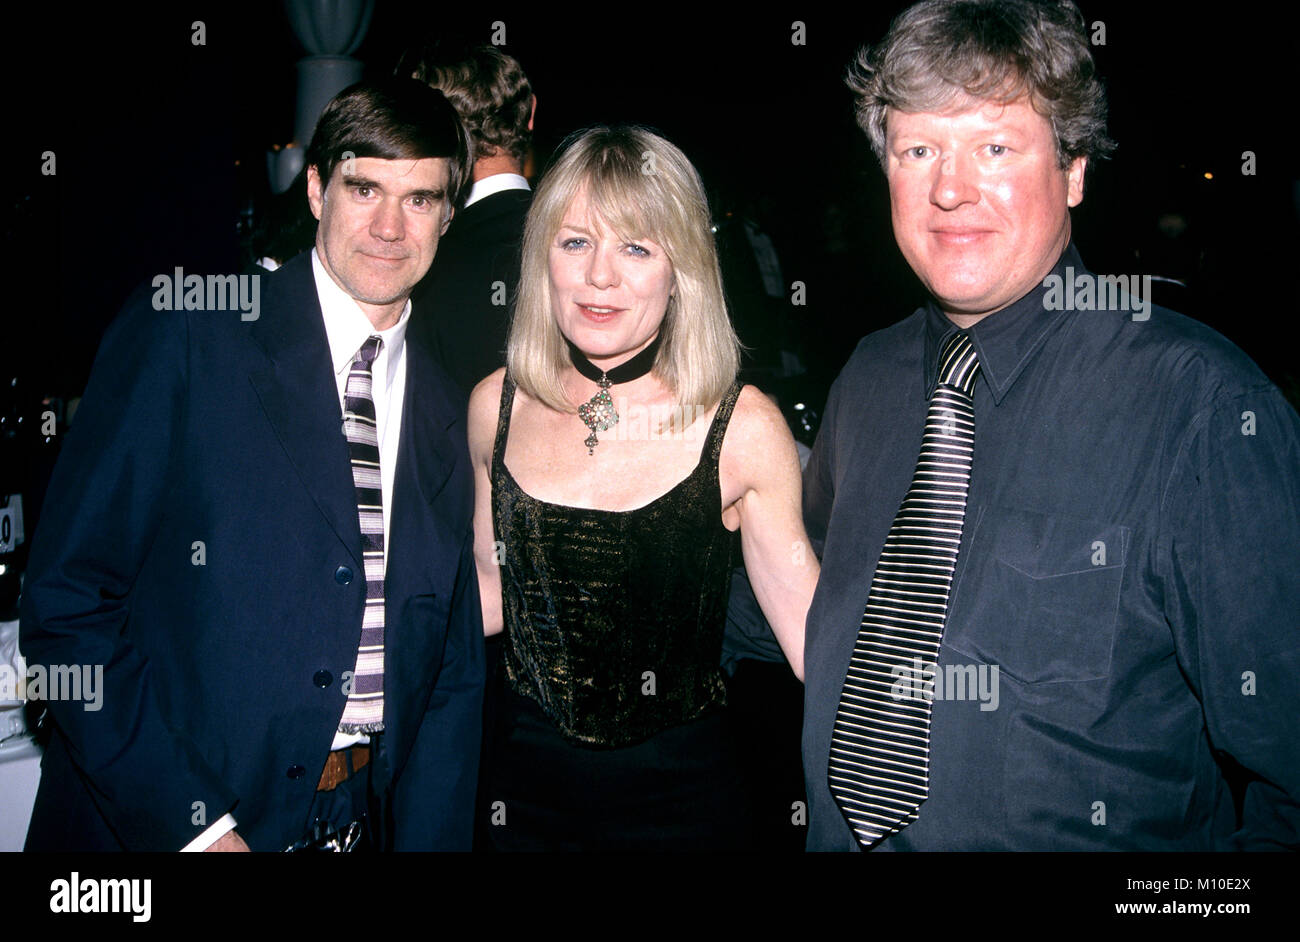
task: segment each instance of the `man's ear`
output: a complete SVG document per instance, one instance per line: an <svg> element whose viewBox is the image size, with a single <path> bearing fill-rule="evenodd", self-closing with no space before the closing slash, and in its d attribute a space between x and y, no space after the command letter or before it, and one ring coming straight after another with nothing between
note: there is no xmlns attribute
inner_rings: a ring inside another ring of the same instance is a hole
<svg viewBox="0 0 1300 942"><path fill-rule="evenodd" d="M1084 193L1084 182L1087 158L1082 156L1074 158L1067 172L1067 206L1074 207L1081 203Z"/></svg>
<svg viewBox="0 0 1300 942"><path fill-rule="evenodd" d="M440 237L446 233L454 215L455 211L451 203L450 199L444 199L445 210L444 211L444 217L440 231Z"/></svg>
<svg viewBox="0 0 1300 942"><path fill-rule="evenodd" d="M309 205L314 216L319 221L322 217L324 195L322 183L316 165L310 165L307 169L307 193Z"/></svg>
<svg viewBox="0 0 1300 942"><path fill-rule="evenodd" d="M529 131L534 130L534 121L537 103L537 98L535 94L531 96L531 102L530 115L527 126Z"/></svg>

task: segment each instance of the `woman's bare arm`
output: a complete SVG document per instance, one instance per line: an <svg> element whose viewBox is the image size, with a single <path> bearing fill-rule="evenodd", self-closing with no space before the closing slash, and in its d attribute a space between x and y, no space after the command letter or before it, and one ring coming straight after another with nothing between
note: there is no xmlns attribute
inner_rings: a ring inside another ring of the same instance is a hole
<svg viewBox="0 0 1300 942"><path fill-rule="evenodd" d="M793 438L777 406L754 387L745 387L738 399L724 442L721 461L724 494L739 493L739 497L723 514L735 513L739 520L744 561L755 596L796 676L803 680L803 654L806 617L819 573L819 564L806 535L801 514L801 472Z"/></svg>
<svg viewBox="0 0 1300 942"><path fill-rule="evenodd" d="M473 522L474 534L474 553L479 582L485 636L503 631L502 594L498 548L495 541L492 513L490 468L497 423L504 369L495 372L480 382L470 395L468 422L469 451L474 470L475 498Z"/></svg>

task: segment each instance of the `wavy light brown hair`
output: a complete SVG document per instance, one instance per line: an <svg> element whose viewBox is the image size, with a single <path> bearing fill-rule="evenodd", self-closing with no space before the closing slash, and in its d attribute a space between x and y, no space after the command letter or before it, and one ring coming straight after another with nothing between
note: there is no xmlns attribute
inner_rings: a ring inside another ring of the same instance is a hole
<svg viewBox="0 0 1300 942"><path fill-rule="evenodd" d="M1038 2L1031 0L926 0L907 9L894 20L884 40L874 48L862 47L848 71L845 82L856 95L856 117L883 166L885 159L887 110L941 113L962 105L964 96L1008 103L1027 95L1032 107L1050 121L1055 135L1059 165L1065 170L1076 157L1099 158L1107 156L1115 146L1106 133L1107 100L1094 64L1082 15L1072 1Z"/></svg>
<svg viewBox="0 0 1300 942"><path fill-rule="evenodd" d="M652 371L670 390L683 415L696 406L711 407L727 393L739 370L740 345L728 316L706 195L697 171L680 149L648 129L631 126L598 127L572 134L538 186L528 214L523 241L521 281L507 348L507 369L523 391L557 411L575 412L564 391L562 377L571 360L552 307L548 254L569 205L580 191L585 191L589 204L621 239L653 241L663 248L672 266L676 286L660 330L661 342Z"/></svg>

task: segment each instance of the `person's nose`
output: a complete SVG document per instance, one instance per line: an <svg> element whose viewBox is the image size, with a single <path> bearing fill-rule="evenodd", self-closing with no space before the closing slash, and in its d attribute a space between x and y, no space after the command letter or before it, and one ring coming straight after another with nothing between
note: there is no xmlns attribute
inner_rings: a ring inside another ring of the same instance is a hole
<svg viewBox="0 0 1300 942"><path fill-rule="evenodd" d="M616 261L614 256L615 248L607 243L603 242L594 247L589 259L587 273L587 280L590 285L599 289L611 288L618 283L618 273Z"/></svg>
<svg viewBox="0 0 1300 942"><path fill-rule="evenodd" d="M980 194L973 177L975 170L970 159L963 159L953 152L948 152L941 155L935 166L935 177L931 192L931 200L933 204L945 210L953 210L965 204L978 202Z"/></svg>
<svg viewBox="0 0 1300 942"><path fill-rule="evenodd" d="M400 241L404 236L404 219L400 200L384 198L377 205L372 216L370 229L371 235L380 240L387 242Z"/></svg>

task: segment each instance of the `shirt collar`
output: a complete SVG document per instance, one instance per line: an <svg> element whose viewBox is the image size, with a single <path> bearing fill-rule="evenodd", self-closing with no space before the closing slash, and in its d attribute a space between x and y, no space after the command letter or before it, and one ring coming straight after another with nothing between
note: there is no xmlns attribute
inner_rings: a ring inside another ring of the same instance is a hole
<svg viewBox="0 0 1300 942"><path fill-rule="evenodd" d="M476 202L495 193L510 190L531 190L527 179L521 175L514 173L501 173L489 176L474 182L464 203L466 208Z"/></svg>
<svg viewBox="0 0 1300 942"><path fill-rule="evenodd" d="M1040 282L1023 297L1004 308L985 317L968 330L979 357L980 372L992 394L995 405L1000 402L1047 338L1071 312L1067 310L1049 311L1044 308L1045 283ZM932 298L925 307L925 345L924 378L926 399L932 395L937 379L938 357L944 343L950 335L961 331L938 307ZM1075 244L1070 242L1050 272L1063 277L1065 266L1072 266L1077 273L1086 270Z"/></svg>
<svg viewBox="0 0 1300 942"><path fill-rule="evenodd" d="M412 303L408 299L396 324L383 331L376 330L357 302L338 286L326 271L318 256L317 250L313 247L311 254L317 292L321 307L334 371L336 375L346 373L361 347L371 335L382 337L383 344L375 369L380 368L379 359L386 371L383 380L383 389L390 390L397 371L393 368L402 352Z"/></svg>

